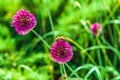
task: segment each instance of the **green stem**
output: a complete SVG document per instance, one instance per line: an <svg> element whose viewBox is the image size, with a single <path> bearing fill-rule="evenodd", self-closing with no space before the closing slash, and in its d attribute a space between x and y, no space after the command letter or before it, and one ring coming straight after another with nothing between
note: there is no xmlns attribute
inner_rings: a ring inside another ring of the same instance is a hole
<svg viewBox="0 0 120 80"><path fill-rule="evenodd" d="M118 46L117 46L117 34L114 28L114 40L115 42L113 43L115 48L118 49ZM115 69L117 64L117 56L116 55L114 55L114 60L113 60L113 64ZM116 42L116 43L115 43Z"/></svg>
<svg viewBox="0 0 120 80"><path fill-rule="evenodd" d="M53 22L52 18L49 7L48 0L46 0L46 3L48 11L49 19L51 26L54 38L55 41L55 32Z"/></svg>
<svg viewBox="0 0 120 80"><path fill-rule="evenodd" d="M73 40L67 37L64 37L64 38L72 43L76 46L81 50L83 50L83 48L77 43Z"/></svg>
<svg viewBox="0 0 120 80"><path fill-rule="evenodd" d="M99 48L97 51L97 54L100 67L101 65L102 67L102 63L101 57L100 53L101 55L100 50ZM100 42L97 36L96 39L97 43L95 44L100 45L102 44L99 44Z"/></svg>
<svg viewBox="0 0 120 80"><path fill-rule="evenodd" d="M99 64L101 66L102 66L102 62L100 52L99 48L97 51L97 53Z"/></svg>
<svg viewBox="0 0 120 80"><path fill-rule="evenodd" d="M116 31L120 32L117 30L117 28L118 26L116 24L112 25L116 28L113 28L113 36L109 36L114 38L114 40L113 44L116 49L118 48L117 43L117 32ZM118 56L114 55L114 59L113 62L114 68L116 68L117 62L117 57ZM113 20L116 20L114 19L116 18L112 17ZM114 7L114 4L111 6ZM113 1L113 3L114 3L114 2Z"/></svg>
<svg viewBox="0 0 120 80"><path fill-rule="evenodd" d="M80 80L83 80L78 76L79 75L75 73L70 66L66 63L65 64L72 73Z"/></svg>
<svg viewBox="0 0 120 80"><path fill-rule="evenodd" d="M62 64L60 64L60 68L62 80L64 79L63 76L64 72L63 74Z"/></svg>
<svg viewBox="0 0 120 80"><path fill-rule="evenodd" d="M89 54L88 52L87 54L87 51L77 43L73 40L67 37L64 37L65 39L72 43L81 50L81 53L85 53L85 55L87 55L89 59L90 59L92 63L96 65L95 61L93 59Z"/></svg>
<svg viewBox="0 0 120 80"><path fill-rule="evenodd" d="M35 31L33 29L32 31L43 43L50 49L51 48L47 42Z"/></svg>
<svg viewBox="0 0 120 80"><path fill-rule="evenodd" d="M66 70L64 64L62 64L64 73L65 75L66 80L67 80L67 75Z"/></svg>
<svg viewBox="0 0 120 80"><path fill-rule="evenodd" d="M102 51L105 58L106 62L108 62L109 65L113 66L108 56L105 48L101 48ZM96 39L98 43L98 45L103 46L103 45L99 39L98 40L98 36Z"/></svg>

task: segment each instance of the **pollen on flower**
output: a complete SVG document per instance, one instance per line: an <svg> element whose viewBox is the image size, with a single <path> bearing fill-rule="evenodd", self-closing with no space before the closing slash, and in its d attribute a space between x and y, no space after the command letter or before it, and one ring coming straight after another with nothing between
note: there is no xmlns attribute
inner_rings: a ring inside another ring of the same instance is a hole
<svg viewBox="0 0 120 80"><path fill-rule="evenodd" d="M36 25L36 20L35 16L26 10L24 9L20 9L22 10L18 10L16 14L13 16L12 25L14 28L15 26L15 30L19 33L17 34L24 35L30 32Z"/></svg>
<svg viewBox="0 0 120 80"><path fill-rule="evenodd" d="M73 55L72 48L69 43L65 41L63 37L58 37L54 43L52 47L50 52L51 54L51 56L53 60L54 61L61 64L64 63L65 63L71 60Z"/></svg>
<svg viewBox="0 0 120 80"><path fill-rule="evenodd" d="M99 36L102 32L102 28L101 24L97 23L94 23L91 27L91 31L94 36Z"/></svg>

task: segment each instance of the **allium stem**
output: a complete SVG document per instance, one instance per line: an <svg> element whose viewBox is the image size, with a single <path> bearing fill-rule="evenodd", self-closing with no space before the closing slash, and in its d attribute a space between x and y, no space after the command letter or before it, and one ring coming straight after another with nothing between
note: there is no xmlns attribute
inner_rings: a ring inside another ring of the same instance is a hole
<svg viewBox="0 0 120 80"><path fill-rule="evenodd" d="M46 0L46 3L48 11L49 19L51 26L54 38L55 41L55 32L53 22L52 18L49 7L48 0Z"/></svg>
<svg viewBox="0 0 120 80"><path fill-rule="evenodd" d="M70 66L66 63L65 64L72 73L80 80L83 80L77 75L79 74L76 74Z"/></svg>
<svg viewBox="0 0 120 80"><path fill-rule="evenodd" d="M85 49L82 47L74 41L71 39L67 37L65 37L65 39L72 43L76 46L81 50Z"/></svg>
<svg viewBox="0 0 120 80"><path fill-rule="evenodd" d="M33 29L32 31L43 43L50 49L51 48L47 42L35 31Z"/></svg>
<svg viewBox="0 0 120 80"><path fill-rule="evenodd" d="M64 64L62 64L64 73L65 75L65 79L67 80L67 75L66 70Z"/></svg>
<svg viewBox="0 0 120 80"><path fill-rule="evenodd" d="M102 50L104 57L106 61L106 63L107 61L109 65L113 66L113 65L110 60L107 54L106 53L106 49L104 48L100 49ZM96 38L98 45L102 46L103 45L101 41L97 38Z"/></svg>
<svg viewBox="0 0 120 80"><path fill-rule="evenodd" d="M96 64L92 57L87 53L83 47L82 47L77 43L73 40L67 37L65 37L65 39L72 43L81 50L82 50L83 54L84 52L92 62L93 63L96 65Z"/></svg>
<svg viewBox="0 0 120 80"><path fill-rule="evenodd" d="M58 64L60 65L61 76L62 80L63 80L63 73L62 64Z"/></svg>
<svg viewBox="0 0 120 80"><path fill-rule="evenodd" d="M99 50L98 48L97 53L99 64L101 66L102 66L102 62L100 52L100 48Z"/></svg>

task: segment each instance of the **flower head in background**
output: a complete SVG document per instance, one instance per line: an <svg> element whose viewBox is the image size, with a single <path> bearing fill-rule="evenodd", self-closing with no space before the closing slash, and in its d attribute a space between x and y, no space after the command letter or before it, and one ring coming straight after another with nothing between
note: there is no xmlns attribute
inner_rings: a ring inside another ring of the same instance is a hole
<svg viewBox="0 0 120 80"><path fill-rule="evenodd" d="M99 36L102 32L102 28L101 24L97 23L94 23L91 27L91 31L94 36Z"/></svg>
<svg viewBox="0 0 120 80"><path fill-rule="evenodd" d="M14 29L19 33L17 34L24 35L28 33L36 26L36 19L34 15L24 9L20 9L22 10L18 10L17 12L13 17L12 26L16 28Z"/></svg>
<svg viewBox="0 0 120 80"><path fill-rule="evenodd" d="M53 60L54 61L61 64L65 63L71 60L73 55L72 48L69 43L65 41L63 37L58 37L54 43L52 47L50 52L51 54L51 56Z"/></svg>

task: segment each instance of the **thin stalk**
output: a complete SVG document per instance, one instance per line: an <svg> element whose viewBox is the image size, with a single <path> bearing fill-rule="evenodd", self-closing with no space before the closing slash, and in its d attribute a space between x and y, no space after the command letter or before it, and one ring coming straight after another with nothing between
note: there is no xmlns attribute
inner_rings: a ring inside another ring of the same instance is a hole
<svg viewBox="0 0 120 80"><path fill-rule="evenodd" d="M42 18L42 27L43 33L46 33L45 24L45 20L43 16L41 16ZM45 46L47 45L44 45L45 51L45 52L49 52L49 49ZM46 41L48 39L43 39ZM43 38L44 38L44 37L43 36Z"/></svg>
<svg viewBox="0 0 120 80"><path fill-rule="evenodd" d="M108 56L105 48L103 48L101 49L103 53L106 60L106 63L107 61L109 65L113 66ZM99 39L97 37L96 39L98 43L98 45L102 46L103 45Z"/></svg>
<svg viewBox="0 0 120 80"><path fill-rule="evenodd" d="M73 40L67 37L64 37L65 39L72 43L81 50L81 53L85 53L85 55L87 55L89 59L90 59L92 63L96 65L95 61L93 59L89 54L88 52L87 54L87 51L77 43Z"/></svg>
<svg viewBox="0 0 120 80"><path fill-rule="evenodd" d="M117 57L118 56L114 55L113 65L115 69L116 68L117 62Z"/></svg>
<svg viewBox="0 0 120 80"><path fill-rule="evenodd" d="M47 42L35 31L33 29L32 31L43 43L50 49L51 48Z"/></svg>
<svg viewBox="0 0 120 80"><path fill-rule="evenodd" d="M62 64L64 73L65 75L65 79L67 80L67 74L64 64Z"/></svg>
<svg viewBox="0 0 120 80"><path fill-rule="evenodd" d="M113 44L114 44L114 46L117 50L118 46L117 46L117 33L116 33L116 30L114 29L114 41L115 41ZM117 64L117 56L116 55L114 55L114 60L113 60L113 64L115 69ZM117 26L115 25L116 28ZM116 43L115 42L116 42Z"/></svg>
<svg viewBox="0 0 120 80"><path fill-rule="evenodd" d="M101 15L100 12L101 5L97 5L98 1L96 3L96 7L98 12L97 13L97 22L100 22L99 19L100 18L102 17L98 17ZM98 60L100 65L102 65L101 57L99 48L97 51Z"/></svg>
<svg viewBox="0 0 120 80"><path fill-rule="evenodd" d="M117 36L116 29L117 29L116 26L117 28L116 24L113 25L115 28L113 28L113 36L109 36L114 38L114 40L113 44L116 49L117 47ZM115 69L116 67L117 61L117 57L118 56L114 55L114 58L113 63ZM114 4L114 1L112 0L112 4L113 2L112 7L116 6ZM114 13L112 19L115 20Z"/></svg>
<svg viewBox="0 0 120 80"><path fill-rule="evenodd" d="M76 74L70 66L66 63L65 64L72 73L80 80L81 80L83 79L79 77L78 74Z"/></svg>
<svg viewBox="0 0 120 80"><path fill-rule="evenodd" d="M112 46L109 42L104 39L104 37L101 37L102 41L107 44L107 46L113 47ZM116 66L117 58L119 56L115 55L114 57L113 64L114 68ZM115 53L117 53L116 51Z"/></svg>
<svg viewBox="0 0 120 80"><path fill-rule="evenodd" d="M114 46L113 42L114 44L113 33L110 25L108 25L108 28L110 36L111 41Z"/></svg>
<svg viewBox="0 0 120 80"><path fill-rule="evenodd" d="M60 68L62 80L64 79L63 76L64 72L63 74L62 64L60 64Z"/></svg>
<svg viewBox="0 0 120 80"><path fill-rule="evenodd" d="M51 25L52 33L53 31L54 41L55 39L55 32L53 22L52 18L49 7L48 0L46 0L46 3L48 11L49 19Z"/></svg>
<svg viewBox="0 0 120 80"><path fill-rule="evenodd" d="M81 50L83 50L83 48L77 43L73 40L67 37L64 38L69 41L79 48Z"/></svg>
<svg viewBox="0 0 120 80"><path fill-rule="evenodd" d="M118 48L117 43L117 36L116 29L114 29L117 27L114 23L114 27L116 27L114 28L113 29L113 36L109 36L114 38L113 43L112 43L115 48L117 49ZM117 56L115 55L114 54L113 63L114 68L116 68L117 60ZM114 21L114 18L113 19Z"/></svg>
<svg viewBox="0 0 120 80"><path fill-rule="evenodd" d="M99 48L97 51L97 53L99 64L101 66L102 66L102 62L100 52Z"/></svg>

